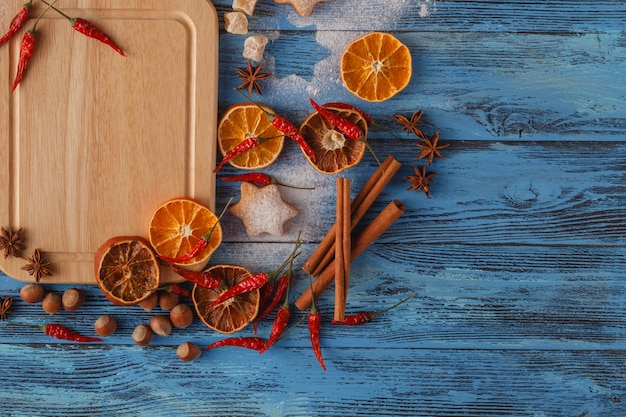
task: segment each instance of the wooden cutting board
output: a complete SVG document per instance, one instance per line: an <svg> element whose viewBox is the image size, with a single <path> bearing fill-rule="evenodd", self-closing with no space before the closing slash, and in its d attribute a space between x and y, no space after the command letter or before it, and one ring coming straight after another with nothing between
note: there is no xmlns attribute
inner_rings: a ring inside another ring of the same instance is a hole
<svg viewBox="0 0 626 417"><path fill-rule="evenodd" d="M53 10L48 10L38 23L36 49L23 80L14 93L9 92L15 77L22 36L43 10L43 2L36 1L29 21L11 41L0 48L0 226L24 229L25 247L21 255L27 259L37 247L51 264L53 276L44 278L47 283L94 283L93 260L95 250L108 238L119 235L138 235L147 237L148 223L153 210L163 201L178 196L194 197L214 209L215 179L213 172L216 148L218 53L218 21L215 9L209 0L63 0L54 4L70 16L86 18L112 37L128 56L123 57L108 46L74 31L70 22ZM0 269L9 276L22 281L33 281L21 267L27 262L22 259L0 257ZM0 31L4 31L25 0L9 0L0 5ZM165 283L178 279L167 268L163 268Z"/></svg>

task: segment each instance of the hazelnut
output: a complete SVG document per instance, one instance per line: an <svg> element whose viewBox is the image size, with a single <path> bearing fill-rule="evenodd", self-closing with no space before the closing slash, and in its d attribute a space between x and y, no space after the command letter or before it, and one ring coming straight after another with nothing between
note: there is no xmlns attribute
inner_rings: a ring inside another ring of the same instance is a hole
<svg viewBox="0 0 626 417"><path fill-rule="evenodd" d="M42 307L45 312L52 315L57 313L61 310L62 306L62 299L61 295L54 293L50 292L43 298L42 303Z"/></svg>
<svg viewBox="0 0 626 417"><path fill-rule="evenodd" d="M30 283L23 286L20 291L20 296L25 303L32 304L37 303L42 301L44 296L44 291L43 287L36 283Z"/></svg>
<svg viewBox="0 0 626 417"><path fill-rule="evenodd" d="M68 288L63 294L62 299L62 303L63 307L66 311L73 312L79 309L83 304L85 300L85 294L83 290L76 288Z"/></svg>
<svg viewBox="0 0 626 417"><path fill-rule="evenodd" d="M150 320L150 327L154 333L160 336L169 336L171 332L172 328L172 324L168 316L153 316Z"/></svg>
<svg viewBox="0 0 626 417"><path fill-rule="evenodd" d="M148 325L144 324L140 324L133 330L132 337L135 343L140 346L145 346L149 345L152 339L153 334L151 329Z"/></svg>
<svg viewBox="0 0 626 417"><path fill-rule="evenodd" d="M179 303L180 298L177 293L167 292L164 291L160 293L159 299L159 303L162 310L167 311L171 310L175 306Z"/></svg>
<svg viewBox="0 0 626 417"><path fill-rule="evenodd" d="M184 342L180 345L179 345L176 351L178 357L183 361L188 362L192 361L196 359L201 355L201 351L199 347L195 344L191 342Z"/></svg>
<svg viewBox="0 0 626 417"><path fill-rule="evenodd" d="M101 336L106 337L111 335L115 332L117 328L117 324L116 319L109 315L102 315L95 321L94 325L94 329L97 334Z"/></svg>
<svg viewBox="0 0 626 417"><path fill-rule="evenodd" d="M175 327L180 328L185 328L191 325L194 318L193 314L193 310L186 304L180 304L176 305L170 312L170 318L171 322Z"/></svg>
<svg viewBox="0 0 626 417"><path fill-rule="evenodd" d="M139 307L140 305L146 312L150 312L158 303L159 300L159 296L157 292L153 292L149 297L139 303Z"/></svg>

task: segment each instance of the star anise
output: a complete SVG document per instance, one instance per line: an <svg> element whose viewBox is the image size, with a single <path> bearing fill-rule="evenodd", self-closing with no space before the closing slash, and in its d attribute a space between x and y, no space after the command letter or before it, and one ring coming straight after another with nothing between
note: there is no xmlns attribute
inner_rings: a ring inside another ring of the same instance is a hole
<svg viewBox="0 0 626 417"><path fill-rule="evenodd" d="M6 258L10 255L18 258L20 250L24 249L23 243L22 228L14 232L11 228L7 229L3 227L1 228L0 243L0 249L4 249L4 257Z"/></svg>
<svg viewBox="0 0 626 417"><path fill-rule="evenodd" d="M13 300L11 296L7 296L3 301L1 297L0 299L0 320L4 321L5 319L6 321L9 311L9 310L12 305Z"/></svg>
<svg viewBox="0 0 626 417"><path fill-rule="evenodd" d="M410 119L402 115L394 115L392 116L395 120L401 124L403 130L407 131L406 132L415 134L419 138L424 140L425 136L418 127L421 125L422 110L418 110L411 115Z"/></svg>
<svg viewBox="0 0 626 417"><path fill-rule="evenodd" d="M443 157L440 151L442 149L447 148L450 144L442 145L438 145L439 137L439 132L437 131L430 139L426 137L422 138L422 143L416 143L416 146L423 148L417 158L421 159L427 156L428 164L431 164L433 160L435 155L443 159Z"/></svg>
<svg viewBox="0 0 626 417"><path fill-rule="evenodd" d="M50 265L41 254L40 249L35 249L33 256L27 259L29 263L23 266L21 269L27 271L29 275L34 276L36 282L39 282L42 276L51 276L52 272L49 267Z"/></svg>
<svg viewBox="0 0 626 417"><path fill-rule="evenodd" d="M256 92L260 95L262 95L262 90L258 82L259 81L269 78L273 74L269 73L262 73L261 70L264 64L265 63L261 63L257 66L253 66L251 60L248 59L247 68L236 68L237 73L239 74L239 78L243 80L242 84L237 87L237 91L246 87L248 91L248 95L252 95L252 91Z"/></svg>
<svg viewBox="0 0 626 417"><path fill-rule="evenodd" d="M412 166L415 175L411 176L407 176L404 178L408 180L412 183L406 190L417 190L415 191L423 190L427 197L430 197L430 185L432 178L437 173L433 172L427 173L426 170L427 165L426 163L422 166L421 170L415 166Z"/></svg>

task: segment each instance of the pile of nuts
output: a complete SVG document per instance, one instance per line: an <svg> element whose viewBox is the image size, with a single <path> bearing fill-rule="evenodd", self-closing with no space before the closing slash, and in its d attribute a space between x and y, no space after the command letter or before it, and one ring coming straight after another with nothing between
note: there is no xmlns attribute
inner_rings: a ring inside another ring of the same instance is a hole
<svg viewBox="0 0 626 417"><path fill-rule="evenodd" d="M140 324L133 330L132 337L135 343L140 346L146 346L150 344L154 334L161 336L169 336L173 328L183 329L188 327L194 322L194 312L190 306L181 302L179 294L163 291L153 293L148 299L139 304L146 312L151 312L158 304L163 311L169 312L169 315L153 315L150 319L149 324ZM26 304L34 304L41 303L43 310L50 315L58 314L62 309L69 312L76 312L85 303L85 294L82 289L71 287L61 294L50 291L46 294L44 287L37 283L28 283L21 288L20 297ZM94 323L94 330L99 336L106 337L113 335L117 329L117 321L113 316L106 314L98 317ZM180 359L187 362L197 359L201 354L201 350L196 344L189 342L183 342L177 349L177 354Z"/></svg>

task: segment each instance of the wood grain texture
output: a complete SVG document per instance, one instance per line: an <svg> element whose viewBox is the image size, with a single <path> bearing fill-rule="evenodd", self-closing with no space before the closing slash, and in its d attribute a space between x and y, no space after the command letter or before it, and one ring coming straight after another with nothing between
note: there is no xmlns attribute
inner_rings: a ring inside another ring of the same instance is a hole
<svg viewBox="0 0 626 417"><path fill-rule="evenodd" d="M2 225L27 228L29 242L37 245L56 266L52 281L93 283L93 253L111 235L143 235L153 209L162 202L179 195L189 195L210 206L214 205L214 178L211 164L201 162L215 157L215 135L217 112L217 16L214 9L201 0L190 2L169 0L167 10L162 2L108 2L105 6L92 7L86 12L76 8L82 2L65 2L64 9L72 16L79 13L115 38L128 55L123 57L104 44L77 33L66 20L53 13L44 15L37 27L37 47L24 80L13 94L3 88L1 99L10 116L2 126L0 142L6 153L1 163L10 169L2 179L0 214ZM21 37L26 28L0 50L3 58L0 84L4 85L14 78ZM9 275L25 281L33 279L21 269L22 260L2 259L2 269ZM44 8L36 2L33 16L38 16ZM161 48L145 48L146 44L160 44ZM199 42L209 43L212 47L200 47ZM18 1L10 1L14 8L22 4Z"/></svg>
<svg viewBox="0 0 626 417"><path fill-rule="evenodd" d="M31 325L55 321L90 335L97 316L109 313L118 319L119 331L101 344L82 346L52 340L34 328L0 325L0 415L46 415L315 416L422 416L621 417L625 415L626 283L624 156L626 149L626 91L617 76L626 72L623 1L383 1L333 0L318 4L311 18L299 19L292 6L260 0L249 20L250 34L268 35L264 68L275 75L264 83L263 101L298 124L311 112L308 96L319 102L345 100L361 106L396 137L383 130L371 129L369 142L380 158L392 154L403 166L363 218L359 231L395 197L407 206L406 214L351 264L347 311L381 310L415 291L415 298L360 328L323 325L321 343L328 372L322 372L311 350L306 327L302 323L265 354L230 347L204 352L198 361L184 364L175 357L175 346L188 340L202 347L222 338L198 322L139 349L129 338L134 327L165 311L111 306L94 286L84 285L88 300L78 312L48 316L39 305L25 305L18 296L21 283L0 275L0 297L16 297L9 323ZM316 173L293 142L287 141L281 158L265 171L281 183L316 188L308 191L280 187L283 199L301 212L285 225L285 235L248 237L240 220L228 214L223 218L224 244L214 253L211 263L239 263L256 272L273 270L290 253L300 230L304 241L290 297L293 302L308 286L308 278L299 268L334 222L335 177ZM414 80L406 90L383 105L359 102L342 88L335 65L343 44L369 30L391 30L414 51ZM430 197L407 189L412 165L421 166L415 139L401 132L390 116L397 113L408 115L420 108L424 110L424 131L430 135L440 130L445 159L435 159L429 170L437 172ZM242 99L232 90L240 83L233 68L247 64L241 53L245 37L220 31L219 111ZM354 195L377 166L368 153L357 167L346 172ZM220 210L231 197L239 198L239 184L217 182L216 207ZM327 320L332 317L334 295L330 289L317 302ZM231 10L232 0L215 0L218 15ZM273 315L259 323L259 336L269 335ZM46 285L47 290L62 292L69 285ZM227 165L221 175L240 173ZM292 324L306 314L294 310ZM240 335L253 335L248 327Z"/></svg>

